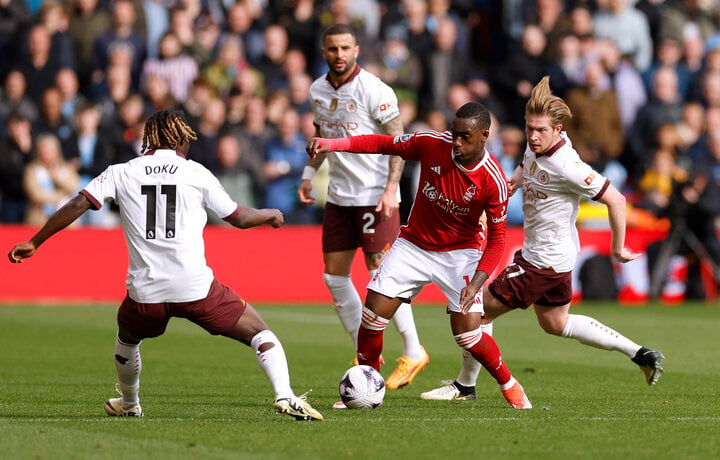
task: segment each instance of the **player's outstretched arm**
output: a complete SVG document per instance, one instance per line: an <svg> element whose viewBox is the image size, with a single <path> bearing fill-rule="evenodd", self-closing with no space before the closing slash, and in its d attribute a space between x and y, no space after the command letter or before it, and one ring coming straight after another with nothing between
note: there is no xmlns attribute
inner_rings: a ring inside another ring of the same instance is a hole
<svg viewBox="0 0 720 460"><path fill-rule="evenodd" d="M46 240L72 223L91 207L91 202L83 195L79 194L71 200L52 215L45 224L29 241L18 244L14 246L8 255L10 262L15 263L21 263L25 259L33 256L37 250Z"/></svg>
<svg viewBox="0 0 720 460"><path fill-rule="evenodd" d="M267 224L275 228L278 228L283 225L284 221L282 212L277 209L258 209L247 207L242 207L239 212L227 221L234 226L238 228L245 229Z"/></svg>
<svg viewBox="0 0 720 460"><path fill-rule="evenodd" d="M625 263L638 258L641 254L632 251L624 246L625 242L626 224L626 201L624 196L611 184L598 200L608 207L609 225L610 223L612 246L611 250L613 255L620 263Z"/></svg>

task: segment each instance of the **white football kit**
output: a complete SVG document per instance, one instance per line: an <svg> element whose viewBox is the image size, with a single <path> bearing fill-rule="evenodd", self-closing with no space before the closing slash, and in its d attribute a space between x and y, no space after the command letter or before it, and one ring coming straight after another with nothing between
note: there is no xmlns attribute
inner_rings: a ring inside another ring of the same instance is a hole
<svg viewBox="0 0 720 460"><path fill-rule="evenodd" d="M239 207L223 189L215 176L201 164L188 159L172 150L155 151L121 164L112 165L91 181L81 193L91 201L95 209L99 209L105 200L113 200L119 205L121 220L129 252L129 265L127 281L128 293L133 300L142 303L185 302L206 298L214 276L205 259L203 233L207 218L205 208L210 209L223 218L233 214Z"/></svg>
<svg viewBox="0 0 720 460"><path fill-rule="evenodd" d="M309 92L314 115L314 122L323 138L339 138L367 134L381 134L379 127L399 116L397 97L391 88L374 75L358 67L352 77L337 89L332 86L326 75L319 78L312 83ZM329 183L327 201L338 206L373 206L377 204L385 188L389 171L389 158L385 155L359 155L342 152L328 152L327 157L329 164ZM398 188L397 199L400 200L400 192Z"/></svg>
<svg viewBox="0 0 720 460"><path fill-rule="evenodd" d="M523 258L538 268L550 268L559 273L569 272L574 268L580 248L579 238L576 223L581 196L597 200L609 185L609 181L581 160L566 134L562 132L564 144L551 153L538 156L529 149L525 151L522 164L523 170L522 184L525 240L522 250Z"/></svg>

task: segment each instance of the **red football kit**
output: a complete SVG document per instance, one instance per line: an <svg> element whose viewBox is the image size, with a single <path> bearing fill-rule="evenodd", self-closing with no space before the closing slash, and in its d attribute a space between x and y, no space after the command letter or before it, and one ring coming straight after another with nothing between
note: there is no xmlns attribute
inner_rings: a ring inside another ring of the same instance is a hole
<svg viewBox="0 0 720 460"><path fill-rule="evenodd" d="M420 176L417 193L407 225L400 228L400 236L423 249L431 251L445 251L468 248L481 248L480 235L484 229L480 219L485 211L487 218L487 242L477 269L491 275L500 259L505 245L508 195L506 178L499 163L487 150L480 162L470 170L453 161L452 136L450 131L420 131L400 136L368 135L322 141L347 152L381 152L420 162Z"/></svg>

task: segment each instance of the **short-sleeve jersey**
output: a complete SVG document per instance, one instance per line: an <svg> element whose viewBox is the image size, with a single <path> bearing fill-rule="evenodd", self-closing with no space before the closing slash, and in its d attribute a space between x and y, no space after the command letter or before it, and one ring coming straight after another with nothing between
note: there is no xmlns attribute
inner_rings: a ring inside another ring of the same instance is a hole
<svg viewBox="0 0 720 460"><path fill-rule="evenodd" d="M433 251L444 251L467 248L481 248L479 235L483 230L481 218L484 211L487 215L488 235L498 231L505 235L508 196L506 179L498 162L487 150L481 161L472 169L467 169L453 161L452 136L449 131L420 131L395 137L392 153L408 160L420 161L420 173L418 189L407 225L401 228L400 236L408 240L423 249ZM492 273L492 266L487 273Z"/></svg>
<svg viewBox="0 0 720 460"><path fill-rule="evenodd" d="M574 267L580 247L576 221L581 197L586 197L596 200L601 196L609 185L609 181L581 160L564 132L563 139L546 154L537 155L527 148L522 161L523 175L522 184L525 240L522 252L523 258L538 268L550 268L559 273L571 271Z"/></svg>
<svg viewBox="0 0 720 460"><path fill-rule="evenodd" d="M399 116L397 97L391 88L374 75L362 69L358 66L351 78L336 89L331 84L326 74L312 83L309 92L314 115L314 122L323 138L339 138L367 134L381 134L380 126ZM326 155L329 163L329 181L327 201L338 206L365 206L376 205L385 188L389 171L389 158L385 155L355 155L344 152L331 152ZM399 189L396 199L400 199Z"/></svg>
<svg viewBox="0 0 720 460"><path fill-rule="evenodd" d="M113 200L119 205L121 221L129 253L129 268L126 282L129 296L135 301L143 303L181 302L197 300L206 297L214 276L205 259L203 231L207 219L206 208L214 211L218 216L229 217L239 208L224 190L217 179L203 166L171 150L157 150L122 164L111 165L102 173L93 179L81 193L89 199L96 210L107 200Z"/></svg>

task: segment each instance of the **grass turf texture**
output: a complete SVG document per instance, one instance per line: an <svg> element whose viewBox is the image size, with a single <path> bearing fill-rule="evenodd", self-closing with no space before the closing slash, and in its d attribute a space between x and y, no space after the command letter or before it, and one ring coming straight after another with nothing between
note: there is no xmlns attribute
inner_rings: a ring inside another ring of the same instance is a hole
<svg viewBox="0 0 720 460"><path fill-rule="evenodd" d="M535 408L529 411L510 410L487 372L480 373L477 401L420 401L419 393L438 386L440 380L457 376L461 354L451 338L448 318L440 306L415 307L416 320L421 339L431 356L431 364L407 387L387 393L384 406L375 410L331 410L330 405L338 399L337 384L354 352L330 306L261 306L257 308L282 341L288 357L293 386L298 394L313 388L308 400L325 415L325 422L299 422L272 412L272 391L250 348L223 338L213 337L184 320L172 320L165 336L145 341L141 347L143 362L141 397L146 416L142 419L109 418L102 409L103 400L114 396L115 371L113 361L116 306L0 306L0 459L119 458L277 459L322 458L507 458L720 458L720 348L716 339L720 323L719 308L703 304L668 307L657 305L631 308L585 303L572 312L592 316L639 342L664 351L666 373L655 388L647 386L639 369L620 353L597 350L571 340L548 336L537 326L533 312L513 312L495 322L495 335L508 365L525 388ZM388 376L400 351L399 337L391 325L386 332L383 375Z"/></svg>

